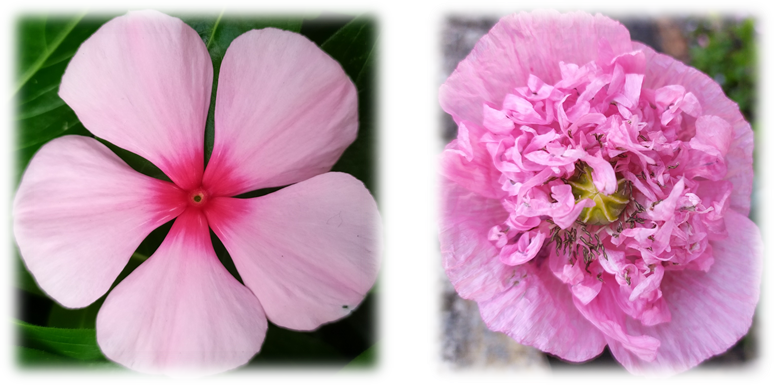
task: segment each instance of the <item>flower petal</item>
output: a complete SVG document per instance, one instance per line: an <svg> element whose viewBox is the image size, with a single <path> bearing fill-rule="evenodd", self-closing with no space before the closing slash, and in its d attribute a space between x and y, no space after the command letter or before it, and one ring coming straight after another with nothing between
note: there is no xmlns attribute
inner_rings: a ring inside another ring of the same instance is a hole
<svg viewBox="0 0 774 385"><path fill-rule="evenodd" d="M363 184L346 173L327 173L259 198L241 199L222 197L213 200L207 210L207 216L210 224L229 252L244 282L259 298L270 321L284 327L299 330L312 330L323 324L346 316L361 302L375 281L380 263L380 219L375 202Z"/></svg>
<svg viewBox="0 0 774 385"><path fill-rule="evenodd" d="M538 267L534 264L523 265L514 270L510 288L488 300L478 302L482 318L491 330L504 333L520 343L532 346L570 361L577 362L588 360L600 354L606 344L605 338L594 326L581 316L573 304L572 296L567 286L555 277L548 268L548 263Z"/></svg>
<svg viewBox="0 0 774 385"><path fill-rule="evenodd" d="M506 195L498 181L500 174L496 168L492 166L491 156L484 146L471 146L471 143L478 143L481 139L481 128L460 123L458 130L458 138L447 145L440 157L440 170L441 175L463 186L469 190L489 198L498 198Z"/></svg>
<svg viewBox="0 0 774 385"><path fill-rule="evenodd" d="M446 273L460 297L477 301L486 300L507 289L514 268L501 263L498 257L500 251L488 237L490 229L505 222L508 215L499 200L486 198L471 191L445 178L442 183L442 199L440 229L440 246Z"/></svg>
<svg viewBox="0 0 774 385"><path fill-rule="evenodd" d="M643 88L650 88L655 89L667 85L678 84L683 86L697 98L705 115L714 115L728 122L732 128L732 140L726 155L727 173L724 179L731 181L735 187L731 196L731 209L745 215L749 214L753 175L752 156L754 145L754 137L751 127L744 119L736 103L727 98L718 84L707 75L668 56L657 53L650 48L639 43L634 43L636 49L640 49L645 53L648 65Z"/></svg>
<svg viewBox="0 0 774 385"><path fill-rule="evenodd" d="M223 60L218 81L215 115L215 141L212 155L205 173L204 184L215 195L231 196L256 189L292 184L328 171L356 137L358 122L356 89L339 64L309 40L296 33L269 28L247 32L232 42Z"/></svg>
<svg viewBox="0 0 774 385"><path fill-rule="evenodd" d="M198 187L203 171L203 150L204 130L209 106L212 83L212 63L203 41L194 30L180 20L155 11L130 12L108 22L83 43L69 64L61 82L59 95L73 109L84 126L97 136L148 159L183 189Z"/></svg>
<svg viewBox="0 0 774 385"><path fill-rule="evenodd" d="M31 161L23 177L14 202L14 232L23 260L41 288L64 307L84 307L95 301L106 292L144 238L153 230L181 213L180 190L172 184L142 175L133 170L106 147L94 139L80 136L66 136L51 141L42 147Z"/></svg>
<svg viewBox="0 0 774 385"><path fill-rule="evenodd" d="M508 94L513 93L513 88L527 85L531 73L549 85L562 79L559 61L581 65L598 59L599 52L598 43L606 40L611 60L617 55L631 51L629 32L621 24L603 16L580 13L559 14L556 10L510 15L501 19L488 34L481 38L467 58L460 63L454 72L441 87L439 92L440 104L457 122L465 121L479 124L483 123L482 110L484 103L499 108Z"/></svg>
<svg viewBox="0 0 774 385"><path fill-rule="evenodd" d="M108 295L97 317L97 339L101 349L108 358L137 371L185 376L209 374L228 370L246 363L261 348L267 328L267 321L260 303L250 290L232 277L219 261L213 250L205 216L198 211L188 210L177 219L165 240L156 252L125 279Z"/></svg>
<svg viewBox="0 0 774 385"><path fill-rule="evenodd" d="M650 363L644 362L618 344L610 342L611 351L619 362L631 372L639 374L659 371L680 372L697 365L708 358L725 351L746 334L751 324L756 305L759 299L762 269L762 240L758 228L747 218L729 209L724 216L729 235L726 239L712 242L714 253L714 263L707 273L691 270L667 272L664 276L661 288L671 314L671 321L650 327L645 327L628 318L627 326L629 330L655 337L661 341L655 360Z"/></svg>

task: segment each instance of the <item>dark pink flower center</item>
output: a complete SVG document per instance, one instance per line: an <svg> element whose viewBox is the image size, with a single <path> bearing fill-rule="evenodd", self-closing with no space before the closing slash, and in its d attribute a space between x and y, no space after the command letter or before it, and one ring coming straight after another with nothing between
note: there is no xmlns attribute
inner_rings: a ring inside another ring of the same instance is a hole
<svg viewBox="0 0 774 385"><path fill-rule="evenodd" d="M209 202L210 195L205 189L200 186L200 187L193 189L188 191L187 198L187 203L189 206L203 208Z"/></svg>

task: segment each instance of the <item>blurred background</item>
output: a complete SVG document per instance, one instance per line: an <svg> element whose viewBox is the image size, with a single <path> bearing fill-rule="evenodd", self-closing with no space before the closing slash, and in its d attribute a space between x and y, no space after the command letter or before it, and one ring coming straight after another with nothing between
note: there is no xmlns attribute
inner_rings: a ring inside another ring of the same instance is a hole
<svg viewBox="0 0 774 385"><path fill-rule="evenodd" d="M760 143L756 117L757 97L757 39L760 34L756 29L755 19L747 15L727 15L682 17L670 16L651 18L618 17L609 15L627 27L633 41L638 41L675 58L707 74L720 84L727 96L738 104L742 113L755 132L756 143ZM625 372L606 348L600 356L581 364L569 363L531 347L519 345L505 334L490 331L482 321L476 303L459 297L439 265L439 275L442 282L442 360L446 367L453 369L493 369L519 371L553 371L570 369L595 370L602 368ZM442 84L472 49L477 41L498 21L499 17L449 16L442 24L441 38L442 50L442 71L438 84ZM748 334L726 352L702 363L699 367L741 367L758 357L758 323L755 318ZM448 142L456 138L457 126L449 115L441 111L443 141ZM756 178L752 198L751 219L756 222L758 182Z"/></svg>

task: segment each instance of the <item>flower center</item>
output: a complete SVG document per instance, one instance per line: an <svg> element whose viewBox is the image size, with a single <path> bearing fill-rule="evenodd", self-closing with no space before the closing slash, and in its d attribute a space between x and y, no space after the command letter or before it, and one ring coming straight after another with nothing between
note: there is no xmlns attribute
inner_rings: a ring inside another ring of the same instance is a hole
<svg viewBox="0 0 774 385"><path fill-rule="evenodd" d="M188 198L188 204L197 207L201 207L208 202L208 193L202 188L200 187L189 191Z"/></svg>
<svg viewBox="0 0 774 385"><path fill-rule="evenodd" d="M584 208L578 218L581 222L592 225L607 225L617 220L629 202L632 189L631 183L618 175L616 175L617 181L617 191L612 194L606 195L599 191L595 185L592 176L592 169L587 165L583 164L578 166L574 175L567 182L572 188L573 195L576 199L576 203L584 199L592 199L595 203L594 207Z"/></svg>

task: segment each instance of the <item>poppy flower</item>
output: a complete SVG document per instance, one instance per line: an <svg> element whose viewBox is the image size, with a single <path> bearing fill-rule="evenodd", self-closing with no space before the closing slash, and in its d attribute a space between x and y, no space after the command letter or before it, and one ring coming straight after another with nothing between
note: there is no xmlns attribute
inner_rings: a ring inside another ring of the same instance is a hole
<svg viewBox="0 0 774 385"><path fill-rule="evenodd" d="M260 350L269 320L282 327L306 331L346 316L361 302L376 279L380 256L380 223L375 201L363 184L348 174L328 172L357 134L358 121L356 89L339 64L302 35L270 28L248 32L233 40L221 64L214 115L215 135L213 151L205 170L204 134L213 80L213 66L200 35L180 20L154 11L140 11L110 20L80 46L65 73L58 93L93 134L152 162L170 178L171 183L137 173L96 139L71 135L49 141L32 159L22 179L14 204L14 232L23 260L43 291L69 309L87 306L107 292L142 240L157 227L175 218L171 230L157 251L110 292L99 311L96 328L99 346L108 358L137 371L168 374L213 373L241 366ZM219 261L211 243L210 228L225 245L245 285L236 280ZM234 198L250 190L288 186L268 195L246 199Z"/></svg>
<svg viewBox="0 0 774 385"><path fill-rule="evenodd" d="M760 294L762 245L759 229L748 219L753 176L753 132L736 107L709 76L631 39L625 27L607 17L582 13L534 12L505 16L478 43L440 88L440 105L458 124L458 136L442 152L442 211L440 238L445 270L460 297L477 301L482 318L490 329L569 361L582 362L599 355L607 345L615 358L630 372L663 374L684 371L729 348L748 332Z"/></svg>

